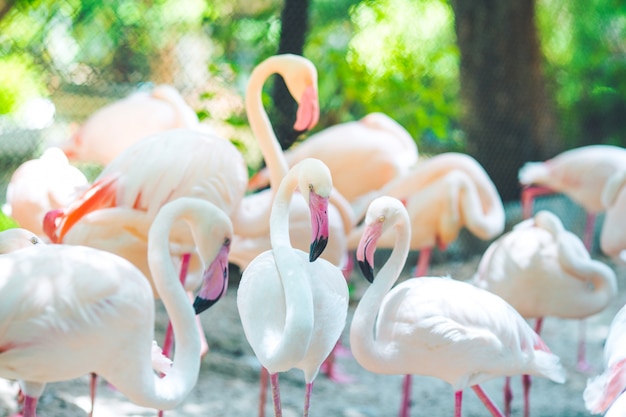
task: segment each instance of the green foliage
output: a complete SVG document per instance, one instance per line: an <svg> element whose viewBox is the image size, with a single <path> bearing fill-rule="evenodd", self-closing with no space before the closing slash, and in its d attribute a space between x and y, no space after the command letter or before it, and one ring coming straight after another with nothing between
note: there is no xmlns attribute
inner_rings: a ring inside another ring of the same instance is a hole
<svg viewBox="0 0 626 417"><path fill-rule="evenodd" d="M0 209L0 231L7 230L5 229L15 228L19 227L18 223L11 217L6 215Z"/></svg>
<svg viewBox="0 0 626 417"><path fill-rule="evenodd" d="M559 109L565 141L571 147L595 143L607 143L626 147L626 124L623 119L626 112L626 64L624 44L626 37L626 4L617 1L595 0L542 0L537 7L538 25L542 39L548 77L554 84L555 99Z"/></svg>

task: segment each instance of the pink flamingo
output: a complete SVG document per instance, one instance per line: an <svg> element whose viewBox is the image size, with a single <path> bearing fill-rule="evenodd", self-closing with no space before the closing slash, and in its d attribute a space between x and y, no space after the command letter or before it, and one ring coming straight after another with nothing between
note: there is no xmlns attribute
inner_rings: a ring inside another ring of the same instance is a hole
<svg viewBox="0 0 626 417"><path fill-rule="evenodd" d="M561 384L566 378L558 357L549 352L547 347L516 310L500 297L467 283L447 278L433 277L421 277L406 280L392 289L402 270L410 248L410 219L405 207L398 199L384 196L373 201L369 206L365 220L365 230L357 249L356 258L365 277L372 283L359 302L354 314L350 330L351 351L359 364L369 371L384 374L416 374L437 377L451 384L455 392L455 417L461 417L462 390L471 386L494 417L502 415L478 384L503 375L530 374L545 377ZM396 242L390 256L378 273L374 275L373 262L379 239L388 230L393 231Z"/></svg>
<svg viewBox="0 0 626 417"><path fill-rule="evenodd" d="M40 237L47 239L42 227L44 216L48 211L64 207L72 201L80 191L88 186L88 182L84 174L77 168L69 164L68 159L60 149L52 147L45 150L39 158L29 160L21 164L13 173L7 188L5 212L16 220L21 227L31 231Z"/></svg>
<svg viewBox="0 0 626 417"><path fill-rule="evenodd" d="M340 269L324 259L317 259L324 249L328 240L328 227L327 208L332 182L329 170L321 161L314 159L305 159L293 167L281 183L274 200L270 220L272 249L259 254L243 272L237 294L237 304L245 335L256 356L270 375L276 417L282 416L278 377L278 373L294 368L301 369L304 373L306 388L303 416L308 416L313 383L321 365L335 346L344 328L348 309L348 291L346 282ZM291 246L289 235L289 207L295 187L298 187L311 212L312 239L309 254Z"/></svg>
<svg viewBox="0 0 626 417"><path fill-rule="evenodd" d="M418 162L418 152L415 142L406 129L384 113L371 113L359 120L334 125L310 136L300 143L284 152L287 163L291 166L305 158L310 157L322 160L329 168L333 176L334 188L350 202L369 192L380 188L393 179L405 173ZM268 169L261 169L250 181L249 188L256 189L267 187L269 180Z"/></svg>
<svg viewBox="0 0 626 417"><path fill-rule="evenodd" d="M604 355L605 369L603 373L594 377L589 379L583 394L586 408L593 414L599 414L607 412L606 416L613 414L617 416L623 414L626 409L626 406L623 393L626 389L626 353L623 348L626 342L626 307L622 307L615 316L612 321L604 347ZM622 414L617 412L622 409Z"/></svg>
<svg viewBox="0 0 626 417"><path fill-rule="evenodd" d="M39 245L0 255L0 293L2 297L0 316L0 377L19 380L25 396L23 417L35 417L38 399L47 383L71 379L93 372L103 376L131 401L141 406L163 409L178 407L195 385L199 374L201 345L193 308L180 284L170 259L168 234L178 221L185 221L192 230L198 253L206 267L198 298L215 297L216 289L223 288L228 272L224 263L232 230L231 222L219 209L204 200L181 198L163 206L156 217L149 233L149 261L154 282L174 326L177 345L172 364L162 378L154 372L154 302L147 279L133 264L114 254L84 246L64 245Z"/></svg>
<svg viewBox="0 0 626 417"><path fill-rule="evenodd" d="M476 286L489 291L501 297L514 307L525 319L537 318L535 330L540 332L543 317L552 316L568 319L583 319L604 310L617 296L617 283L614 271L604 263L592 259L581 240L574 234L566 230L558 217L549 211L540 211L532 219L521 222L513 230L494 241L483 255L473 281ZM528 415L529 401L530 377L523 377L525 414ZM508 377L505 384L505 414L510 416L510 405L512 396Z"/></svg>
<svg viewBox="0 0 626 417"><path fill-rule="evenodd" d="M102 107L92 114L72 136L70 141L62 146L63 150L71 160L96 163L105 166L115 159L122 151L139 140L166 130L181 128L201 128L196 114L175 88L169 85L157 85L150 91L138 91L122 99Z"/></svg>
<svg viewBox="0 0 626 417"><path fill-rule="evenodd" d="M581 206L587 213L583 241L588 251L592 253L596 214L605 210L602 200L602 194L608 179L626 164L626 149L620 147L608 145L591 145L568 150L544 162L527 162L519 171L518 178L523 187L521 199L523 218L529 218L532 214L533 201L537 196L558 193L562 193ZM581 320L579 328L580 337L577 368L585 373L591 369L585 357L585 322Z"/></svg>
<svg viewBox="0 0 626 417"><path fill-rule="evenodd" d="M374 198L385 195L397 198L405 202L411 221L413 231L410 243L411 250L420 250L420 255L416 272L418 276L425 275L429 265L432 248L437 246L443 250L457 238L460 230L464 227L481 239L487 240L495 237L504 231L505 218L503 205L495 186L480 164L469 155L451 152L438 155L420 162L408 173L391 181L382 188L361 199L358 203L354 204L357 218ZM352 249L357 245L363 232L363 226L353 229L349 239L349 245ZM389 232L381 237L378 243L379 247L391 248L395 242L393 233Z"/></svg>
<svg viewBox="0 0 626 417"><path fill-rule="evenodd" d="M27 229L21 228L11 228L0 232L0 254L4 254L12 252L19 249L28 248L34 245L41 244L46 244L39 237Z"/></svg>

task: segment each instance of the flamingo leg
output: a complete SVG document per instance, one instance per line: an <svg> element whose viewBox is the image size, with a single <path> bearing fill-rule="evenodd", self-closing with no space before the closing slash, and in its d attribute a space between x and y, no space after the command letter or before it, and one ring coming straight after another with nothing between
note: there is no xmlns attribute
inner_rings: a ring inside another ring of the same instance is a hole
<svg viewBox="0 0 626 417"><path fill-rule="evenodd" d="M490 399L486 392L479 385L475 385L471 387L474 391L478 397L483 403L489 411L493 417L504 417L501 411L497 407L494 402Z"/></svg>
<svg viewBox="0 0 626 417"><path fill-rule="evenodd" d="M402 394L401 406L400 408L399 417L409 417L410 413L411 401L412 374L408 374L404 376Z"/></svg>
<svg viewBox="0 0 626 417"><path fill-rule="evenodd" d="M310 382L306 383L306 388L305 395L304 408L303 417L308 417L309 413L310 405L311 394L312 395L313 382Z"/></svg>
<svg viewBox="0 0 626 417"><path fill-rule="evenodd" d="M416 265L416 277L425 276L428 272L432 255L432 249L433 248L430 247L421 249L419 254L418 261Z"/></svg>
<svg viewBox="0 0 626 417"><path fill-rule="evenodd" d="M589 373L592 368L586 359L586 320L580 318L579 323L579 339L578 343L577 364L577 368L580 372L585 373Z"/></svg>
<svg viewBox="0 0 626 417"><path fill-rule="evenodd" d="M454 416L457 417L461 417L462 403L462 397L463 393L462 390L460 390L455 392L455 405Z"/></svg>
<svg viewBox="0 0 626 417"><path fill-rule="evenodd" d="M89 417L93 416L97 384L97 379L98 377L96 373L91 373L90 384L90 393L91 405L91 409L89 413Z"/></svg>
<svg viewBox="0 0 626 417"><path fill-rule="evenodd" d="M504 414L506 417L510 417L511 413L511 405L513 397L513 395L510 383L511 383L511 378L507 376L506 378L505 376L504 393Z"/></svg>
<svg viewBox="0 0 626 417"><path fill-rule="evenodd" d="M530 375L523 375L522 378L523 389L524 401L524 417L529 417L530 413L530 389L532 384L532 380Z"/></svg>
<svg viewBox="0 0 626 417"><path fill-rule="evenodd" d="M260 385L259 404L258 417L265 417L265 411L266 397L269 375L269 374L266 368L262 367L260 374Z"/></svg>
<svg viewBox="0 0 626 417"><path fill-rule="evenodd" d="M282 417L282 410L280 396L279 386L278 373L270 374L270 381L272 390L273 404L274 402L275 417Z"/></svg>
<svg viewBox="0 0 626 417"><path fill-rule="evenodd" d="M38 400L38 398L26 395L24 396L23 417L36 417L36 411Z"/></svg>

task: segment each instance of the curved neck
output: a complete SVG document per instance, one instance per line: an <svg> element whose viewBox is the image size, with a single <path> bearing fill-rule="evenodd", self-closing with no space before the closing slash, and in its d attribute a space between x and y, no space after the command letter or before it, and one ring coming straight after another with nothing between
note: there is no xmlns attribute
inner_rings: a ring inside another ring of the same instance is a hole
<svg viewBox="0 0 626 417"><path fill-rule="evenodd" d="M161 378L153 373L152 386L149 388L144 385L140 392L146 397L143 403L148 403L152 408L163 409L172 408L182 401L194 387L199 373L201 354L200 335L196 325L195 313L183 288L178 279L178 275L171 260L169 245L169 234L175 220L186 214L179 209L159 213L149 232L148 260L156 289L164 305L170 319L174 331L176 348L171 368L165 377Z"/></svg>
<svg viewBox="0 0 626 417"><path fill-rule="evenodd" d="M395 244L388 259L376 275L371 285L366 291L358 304L353 317L350 332L350 342L352 353L359 363L369 363L373 368L379 363L383 363L386 356L393 353L385 350L376 339L376 320L383 301L388 292L399 277L407 258L410 245L410 227L408 215L404 211L400 221L393 226L396 234Z"/></svg>
<svg viewBox="0 0 626 417"><path fill-rule="evenodd" d="M245 100L245 107L250 126L259 146L270 175L270 190L264 192L274 192L288 171L289 167L262 102L262 89L265 82L272 74L282 74L275 58L270 58L261 63L253 70L248 83ZM272 204L267 204L260 206L256 205L252 207L243 203L233 218L236 234L243 236L249 236L253 237L267 234L267 226Z"/></svg>
<svg viewBox="0 0 626 417"><path fill-rule="evenodd" d="M505 222L505 214L501 201L498 201L499 197L494 193L486 212L478 190L476 185L469 176L463 175L460 190L461 196L460 207L462 207L462 223L476 236L484 240L488 240L500 234L504 230Z"/></svg>

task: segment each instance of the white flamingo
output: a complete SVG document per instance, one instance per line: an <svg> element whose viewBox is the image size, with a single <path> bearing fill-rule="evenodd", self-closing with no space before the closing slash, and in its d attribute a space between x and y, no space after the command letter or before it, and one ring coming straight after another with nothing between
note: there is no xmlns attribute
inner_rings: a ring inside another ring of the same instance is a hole
<svg viewBox="0 0 626 417"><path fill-rule="evenodd" d="M479 383L505 375L531 374L546 377L558 382L565 381L565 374L558 357L549 352L548 348L516 310L498 296L467 283L440 277L420 277L406 280L392 289L405 263L410 245L410 221L406 209L398 199L384 196L376 199L369 206L365 220L366 228L357 249L356 258L365 277L372 283L359 302L354 314L350 330L350 346L355 359L367 370L383 374L415 374L437 377L451 384L456 394L455 416L461 416L462 390L471 386L494 416L503 415L480 388ZM396 241L390 256L377 274L373 272L374 256L380 236L388 230L394 230ZM404 407L408 408L409 400L405 398ZM408 415L407 410L401 410L401 415Z"/></svg>
<svg viewBox="0 0 626 417"><path fill-rule="evenodd" d="M278 373L294 368L302 369L306 384L304 416L308 415L313 383L322 363L329 355L344 329L348 306L348 291L346 282L340 269L324 259L317 259L322 252L328 239L327 205L332 183L329 170L320 160L306 159L293 167L281 183L274 200L270 220L270 228L272 249L259 254L243 272L237 294L237 304L245 335L260 363L269 372L274 400L275 416L280 417L282 413L279 391ZM298 187L311 212L312 241L309 254L291 246L289 235L289 207L295 187Z"/></svg>
<svg viewBox="0 0 626 417"><path fill-rule="evenodd" d="M24 394L24 417L35 417L37 402L47 383L77 378L88 373L96 373L104 377L131 401L141 406L168 410L179 405L195 385L199 374L201 343L193 309L179 281L169 253L168 235L175 222L182 219L190 225L198 252L205 266L204 282L198 296L206 296L227 277L227 269L223 268L224 246L233 232L230 220L210 203L196 199L181 198L166 205L160 210L149 232L149 261L155 284L173 324L177 345L172 364L163 379L154 372L153 348L154 330L154 301L147 279L131 262L111 253L83 246L65 245L39 245L7 253L0 256L0 377L19 380Z"/></svg>

